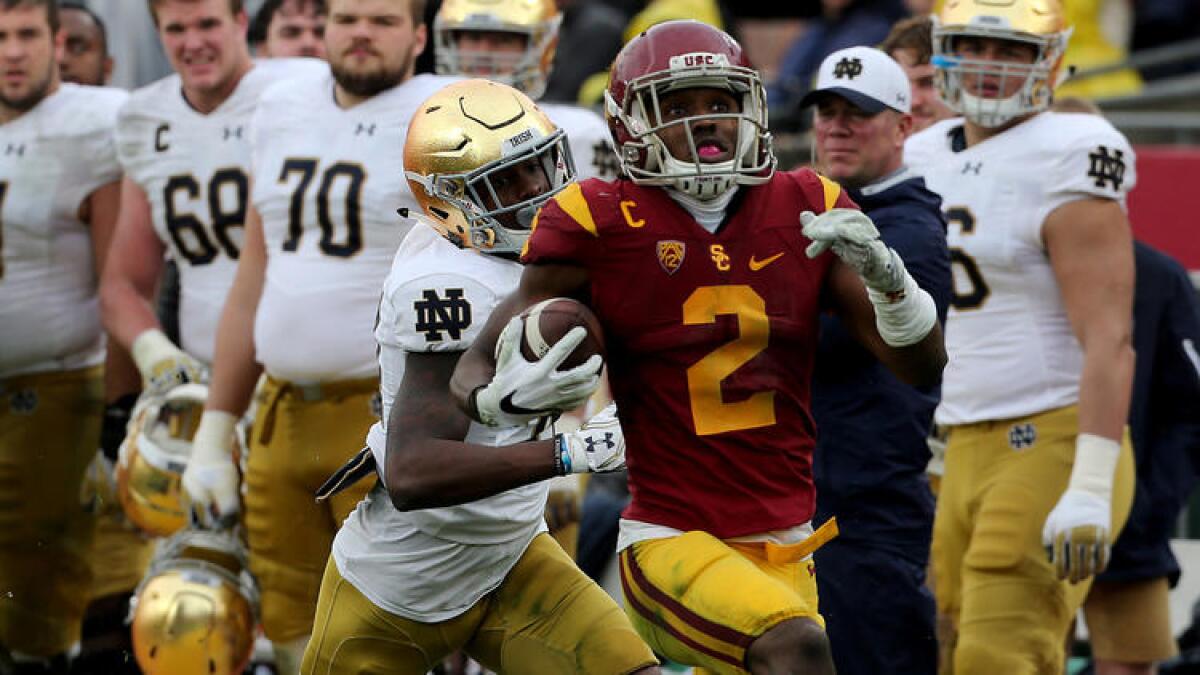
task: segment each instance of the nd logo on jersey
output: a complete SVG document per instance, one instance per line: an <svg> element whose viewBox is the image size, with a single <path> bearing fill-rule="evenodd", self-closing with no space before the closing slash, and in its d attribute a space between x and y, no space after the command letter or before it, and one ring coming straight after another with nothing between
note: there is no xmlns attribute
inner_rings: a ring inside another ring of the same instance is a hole
<svg viewBox="0 0 1200 675"><path fill-rule="evenodd" d="M452 340L460 340L464 331L472 324L472 315L470 302L465 299L463 289L445 289L445 297L439 296L436 290L428 289L423 291L421 300L416 301L412 304L416 313L415 331L425 333L426 342L439 342L443 340L443 331L449 334Z"/></svg>

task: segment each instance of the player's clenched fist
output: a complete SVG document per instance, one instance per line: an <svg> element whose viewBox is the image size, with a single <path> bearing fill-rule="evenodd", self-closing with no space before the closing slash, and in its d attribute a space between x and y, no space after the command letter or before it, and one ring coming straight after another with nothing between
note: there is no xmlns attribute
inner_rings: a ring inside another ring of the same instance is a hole
<svg viewBox="0 0 1200 675"><path fill-rule="evenodd" d="M559 454L558 459L561 474L619 471L625 469L625 443L622 430L618 421L616 403L610 403L603 410L583 424L578 430L560 434L555 437L555 447Z"/></svg>
<svg viewBox="0 0 1200 675"><path fill-rule="evenodd" d="M1110 550L1111 510L1113 478L1120 452L1120 445L1115 441L1090 434L1080 434L1077 438L1074 464L1067 488L1047 518L1042 533L1043 542L1058 577L1075 583L1102 572L1108 564Z"/></svg>
<svg viewBox="0 0 1200 675"><path fill-rule="evenodd" d="M233 525L240 508L239 495L239 473L233 457L236 417L225 411L205 410L193 439L192 453L182 477L182 485L190 501L193 519L200 526L206 528L219 528Z"/></svg>
<svg viewBox="0 0 1200 675"><path fill-rule="evenodd" d="M131 354L144 381L144 391L151 396L162 396L178 385L205 381L205 368L203 364L175 345L159 329L150 329L140 334L131 345Z"/></svg>

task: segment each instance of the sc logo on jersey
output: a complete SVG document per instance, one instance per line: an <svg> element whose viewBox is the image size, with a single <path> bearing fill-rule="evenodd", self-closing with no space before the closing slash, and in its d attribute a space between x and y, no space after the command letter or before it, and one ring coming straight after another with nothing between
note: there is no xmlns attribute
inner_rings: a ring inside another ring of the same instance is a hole
<svg viewBox="0 0 1200 675"><path fill-rule="evenodd" d="M471 304L463 297L463 289L446 289L444 298L434 289L423 290L422 300L415 301L413 305L417 316L415 326L416 332L424 333L427 342L439 342L443 340L443 332L447 333L453 341L461 339L463 331L470 327L472 320Z"/></svg>

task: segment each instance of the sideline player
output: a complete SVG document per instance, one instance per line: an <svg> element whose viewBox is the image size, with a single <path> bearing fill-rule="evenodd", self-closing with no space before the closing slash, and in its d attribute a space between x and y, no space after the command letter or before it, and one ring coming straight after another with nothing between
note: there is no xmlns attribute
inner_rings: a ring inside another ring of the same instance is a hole
<svg viewBox="0 0 1200 675"><path fill-rule="evenodd" d="M1134 155L1125 138L1101 117L1047 113L1068 33L1058 0L1018 0L1000 7L982 0L947 5L934 34L934 59L942 98L966 118L942 121L908 140L905 159L924 172L928 186L943 197L956 284L947 321L948 365L935 421L949 430L945 472L938 498L932 553L938 609L957 623L957 639L942 644L946 661L956 673L1055 673L1063 670L1065 634L1095 575L1106 567L1110 546L1128 515L1134 487L1132 455L1125 430L1134 364L1131 345L1134 262L1124 200L1135 181Z"/></svg>
<svg viewBox="0 0 1200 675"><path fill-rule="evenodd" d="M62 29L65 34L63 50L58 60L62 81L93 86L102 86L108 83L113 67L113 61L108 48L106 27L101 18L84 5L77 2L60 2L59 12Z"/></svg>
<svg viewBox="0 0 1200 675"><path fill-rule="evenodd" d="M436 70L439 74L486 78L509 85L528 95L555 124L566 132L577 167L579 178L614 178L619 169L603 119L593 111L580 106L540 101L550 76L558 45L558 36L562 15L555 0L443 0L433 24L435 46Z"/></svg>
<svg viewBox="0 0 1200 675"><path fill-rule="evenodd" d="M182 482L203 524L227 524L240 510L238 470L233 458L233 427L246 409L260 373L266 372L249 438L245 480L245 517L251 569L261 586L262 624L275 649L281 673L296 673L312 624L324 566L337 528L365 493L366 485L317 505L312 497L323 480L354 454L378 413L379 382L372 335L379 290L408 225L396 216L396 205L412 204L398 153L379 153L380 144L402 140L418 103L449 80L429 75L413 76L413 63L426 42L422 0L333 0L324 37L332 73L282 83L263 94L248 133L254 148L251 197L238 271L221 316L209 399Z"/></svg>
<svg viewBox="0 0 1200 675"><path fill-rule="evenodd" d="M815 553L821 614L825 618L836 667L841 675L874 675L878 673L936 673L938 656L933 595L925 583L935 505L925 473L931 455L926 441L939 397L938 387L912 387L898 380L853 340L838 317L824 315L813 377L812 410L818 433L814 461L814 480L817 491L817 523L836 516L840 535ZM881 239L898 253L919 285L936 300L939 318L944 320L951 289L950 262L940 198L926 188L922 179L903 162L904 143L915 122L910 112L911 85L903 68L881 51L870 47L852 47L829 54L820 65L815 86L800 103L814 107L813 132L818 171L839 183L879 228Z"/></svg>
<svg viewBox="0 0 1200 675"><path fill-rule="evenodd" d="M325 0L266 0L259 9L249 27L248 39L257 56L261 58L304 57L325 58L324 30L327 14Z"/></svg>
<svg viewBox="0 0 1200 675"><path fill-rule="evenodd" d="M118 109L127 96L118 90L61 83L55 52L63 47L57 3L52 0L27 0L0 3L0 57L5 73L0 85L0 500L0 671L63 672L79 647L81 623L90 595L94 517L79 504L85 472L99 447L104 398L105 345L96 295L98 273L102 270L118 206L120 169L111 137Z"/></svg>
<svg viewBox="0 0 1200 675"><path fill-rule="evenodd" d="M288 76L326 72L324 64L312 60L252 61L245 43L247 18L239 0L155 0L150 6L165 52L177 72L135 92L122 110L117 129L118 151L127 175L122 187L122 205L111 265L107 268L101 291L106 326L115 339L130 350L153 395L162 394L176 382L200 379L213 359L217 322L237 266L249 196L250 120L265 87ZM154 299L167 252L179 265L179 346L167 338L155 313Z"/></svg>
<svg viewBox="0 0 1200 675"><path fill-rule="evenodd" d="M380 479L337 534L323 582L314 634L305 657L304 673L359 673L385 665L388 672L419 675L432 669L444 656L461 647L494 672L597 673L653 672L655 659L611 598L589 580L547 534L542 515L549 487L544 480L448 508L429 508L514 479L508 462L499 462L497 446L537 438L540 422L495 429L471 421L457 407L447 387L456 362L486 322L489 311L517 286L521 268L515 259L529 232L520 221L575 178L565 136L528 98L506 85L477 79L451 84L422 103L410 126L405 147L405 169L415 196L430 218L418 221L399 249L385 284L376 327L384 413L367 438ZM558 443L585 449L621 433L611 412L553 441L530 442L548 459ZM578 471L622 469L624 443L614 442L609 455L574 467Z"/></svg>
<svg viewBox="0 0 1200 675"><path fill-rule="evenodd" d="M519 290L500 305L455 371L452 388L461 405L479 420L505 425L578 402L588 365L547 377L512 350L513 331L504 331L494 374L490 355L507 319L535 301L554 296L586 297L605 327L609 375L627 441L632 502L624 514L619 545L627 611L640 634L660 655L717 672L833 672L819 613L810 556L834 528L814 533L811 470L813 427L808 404L819 313L824 306L837 310L863 344L908 381L935 382L944 360L934 304L838 186L808 170L774 173L761 79L731 36L694 20L657 24L628 43L614 62L605 106L628 180L589 181L569 187L541 208L522 260L526 262Z"/></svg>

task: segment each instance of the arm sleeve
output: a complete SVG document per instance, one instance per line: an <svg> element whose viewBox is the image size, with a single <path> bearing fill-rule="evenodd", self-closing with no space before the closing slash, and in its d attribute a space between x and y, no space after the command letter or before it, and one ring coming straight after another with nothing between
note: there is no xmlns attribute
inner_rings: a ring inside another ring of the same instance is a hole
<svg viewBox="0 0 1200 675"><path fill-rule="evenodd" d="M1049 139L1046 145L1047 159L1046 191L1042 206L1036 219L1037 230L1030 234L1041 244L1041 228L1049 214L1063 204L1080 199L1095 198L1117 200L1124 208L1126 196L1136 183L1136 168L1135 153L1123 135L1102 118L1091 115L1072 115L1072 127L1060 126L1056 128L1070 131L1060 140L1054 142Z"/></svg>
<svg viewBox="0 0 1200 675"><path fill-rule="evenodd" d="M587 266L600 245L597 227L589 205L579 184L572 184L542 206L534 220L531 234L522 254L522 262L527 264L542 263L557 263Z"/></svg>
<svg viewBox="0 0 1200 675"><path fill-rule="evenodd" d="M464 351L473 343L493 310L502 298L478 281L461 274L446 273L425 275L406 280L386 290L381 302L379 324L376 330L376 338L383 344L390 344L410 352L441 352Z"/></svg>

